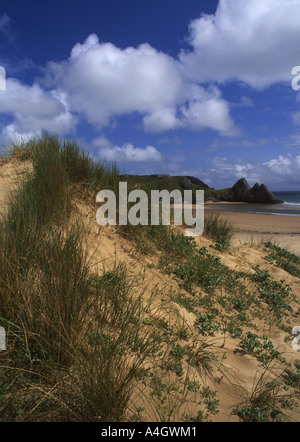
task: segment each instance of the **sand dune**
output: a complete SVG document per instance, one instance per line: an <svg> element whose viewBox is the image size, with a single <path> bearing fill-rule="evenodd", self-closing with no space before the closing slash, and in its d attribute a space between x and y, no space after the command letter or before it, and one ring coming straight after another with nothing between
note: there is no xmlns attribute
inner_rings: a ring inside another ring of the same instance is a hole
<svg viewBox="0 0 300 442"><path fill-rule="evenodd" d="M182 346L189 345L197 350L201 337L195 334L195 315L171 299L169 293L179 293L183 296L194 298L178 284L178 280L173 275L162 272L159 267L159 254L143 255L137 251L134 244L119 235L114 227L100 228L96 222L94 209L79 202L75 206L85 220L86 245L91 262L92 271L97 273L113 267L116 261L125 262L130 276L134 277L138 289L143 290L145 302L151 297L153 304L148 316L155 320L164 320L168 324L180 324L187 328L190 334L189 340L180 342ZM300 255L300 218L294 218L224 211L219 211L220 215L233 223L235 232L229 253L220 253L219 258L228 268L242 272L254 273L253 267L257 264L269 271L275 280L284 280L291 285L295 298L293 303L294 313L283 322L286 327L300 324L297 311L299 307L300 287L299 279L265 261L262 248L258 246L261 241L270 239ZM219 402L217 414L212 417L213 421L239 421L238 417L232 413L234 409L249 397L263 372L262 366L255 357L238 351L240 338L224 334L221 330L212 337L207 338L212 342L212 349L218 357L224 356L224 373L212 373L219 381L204 376L194 368L189 367L189 376L199 381L201 385L211 387L212 391L216 391ZM268 321L254 317L254 333L260 336L266 335L289 362L297 360L299 353L292 349L290 342L286 340L287 334L275 321ZM24 162L11 162L0 165L0 208L5 206L8 191L12 190L21 178L28 163ZM140 402L134 404L145 409L145 419L154 420L151 409L141 395ZM195 239L200 246L210 247L212 241L202 235ZM300 411L296 406L293 411L288 412L292 420L299 421ZM183 411L194 412L194 402L182 403ZM269 373L270 379L275 378L279 373L276 365ZM221 298L225 295L221 290L217 295ZM213 205L209 205L208 210L214 210ZM265 306L267 318L269 307ZM203 297L206 291L201 290Z"/></svg>

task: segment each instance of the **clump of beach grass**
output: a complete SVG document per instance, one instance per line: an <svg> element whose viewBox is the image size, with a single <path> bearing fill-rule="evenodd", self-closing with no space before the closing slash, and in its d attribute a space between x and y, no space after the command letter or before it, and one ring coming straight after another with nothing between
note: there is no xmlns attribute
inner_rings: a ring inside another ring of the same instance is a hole
<svg viewBox="0 0 300 442"><path fill-rule="evenodd" d="M11 194L8 206L1 221L1 257L0 261L1 273L0 305L2 316L8 321L17 325L21 323L23 328L27 331L39 348L38 353L45 353L44 357L60 363L63 355L66 359L69 352L68 347L81 324L80 317L89 304L90 293L87 261L82 249L82 228L78 222L73 224L68 221L71 209L72 187L78 183L94 190L98 177L104 184L106 176L109 183L115 170L106 166L94 165L85 154L81 154L75 142L62 143L57 136L44 133L44 137L35 137L26 144L32 163L32 171L27 172L15 191ZM56 333L57 339L52 338Z"/></svg>
<svg viewBox="0 0 300 442"><path fill-rule="evenodd" d="M215 213L212 211L205 211L204 218L204 235L209 237L213 239L216 243L216 247L221 250L229 246L232 239L233 234L234 230L233 229L233 225L227 220L221 217L219 213Z"/></svg>
<svg viewBox="0 0 300 442"><path fill-rule="evenodd" d="M1 220L0 239L1 243L0 264L0 308L1 322L9 332L15 350L19 350L24 356L17 355L12 349L9 355L23 364L16 371L8 365L5 375L13 379L11 386L15 385L13 373L21 373L23 378L29 373L36 378L53 377L58 371L75 365L95 370L100 363L98 381L103 383L101 389L95 387L94 394L102 393L102 400L97 402L108 409L96 411L102 420L109 419L120 420L128 399L127 389L122 384L129 386L136 372L133 364L128 363L128 374L122 379L124 358L119 357L132 344L144 348L137 327L138 322L137 311L138 305L133 303L132 296L125 299L130 290L123 287L126 278L119 270L95 283L83 245L83 229L79 220L70 222L72 187L79 184L92 191L99 185L114 185L117 172L113 165L95 163L86 155L81 153L75 143L67 142L62 144L57 136L46 134L27 142L26 146L33 166L32 171L28 172L16 190L11 194L7 209ZM90 335L99 335L96 348L92 341L84 344L87 319L91 313L96 313L97 332L90 327ZM104 339L104 323L108 328L114 342ZM79 387L86 391L90 377L86 371L86 384L82 381ZM121 335L112 330L114 326L121 327ZM119 368L113 373L110 364L117 364ZM117 409L118 399L112 400L113 391L120 402ZM86 397L88 402L92 401L91 392ZM5 402L0 414L5 415Z"/></svg>
<svg viewBox="0 0 300 442"><path fill-rule="evenodd" d="M295 396L286 390L284 380L283 373L281 373L271 376L272 368L269 364L254 381L252 391L246 393L246 398L240 405L233 410L233 414L235 414L240 418L242 422L275 422L290 421L290 420L285 410L292 409Z"/></svg>

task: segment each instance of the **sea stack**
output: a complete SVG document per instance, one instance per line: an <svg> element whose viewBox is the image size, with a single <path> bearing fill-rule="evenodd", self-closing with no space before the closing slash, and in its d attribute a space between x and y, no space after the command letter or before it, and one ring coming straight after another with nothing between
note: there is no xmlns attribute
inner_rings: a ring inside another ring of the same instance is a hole
<svg viewBox="0 0 300 442"><path fill-rule="evenodd" d="M234 185L231 189L231 190L233 194L233 200L237 202L241 202L248 201L249 197L250 186L249 185L245 178L240 178Z"/></svg>
<svg viewBox="0 0 300 442"><path fill-rule="evenodd" d="M251 189L245 178L240 178L234 185L231 189L233 196L233 200L237 202L244 202L262 204L279 204L283 201L278 200L270 190L263 184L259 185L257 182Z"/></svg>
<svg viewBox="0 0 300 442"><path fill-rule="evenodd" d="M252 198L252 202L268 204L279 204L283 202L279 200L278 200L270 190L263 184L259 185L257 182L252 188L249 193L250 193Z"/></svg>

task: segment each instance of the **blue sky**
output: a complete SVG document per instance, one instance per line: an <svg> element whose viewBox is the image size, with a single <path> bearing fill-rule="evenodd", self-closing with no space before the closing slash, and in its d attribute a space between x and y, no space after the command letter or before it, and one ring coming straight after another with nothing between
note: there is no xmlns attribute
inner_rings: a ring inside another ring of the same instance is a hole
<svg viewBox="0 0 300 442"><path fill-rule="evenodd" d="M292 88L292 67L300 65L300 0L90 0L80 1L60 0L26 1L2 0L0 6L0 64L6 71L6 90L0 90L0 143L4 146L12 138L26 138L43 130L54 132L66 138L76 138L81 146L99 159L114 161L128 173L144 174L155 173L197 176L215 189L231 186L240 178L245 177L251 185L263 182L273 190L300 190L300 94Z"/></svg>

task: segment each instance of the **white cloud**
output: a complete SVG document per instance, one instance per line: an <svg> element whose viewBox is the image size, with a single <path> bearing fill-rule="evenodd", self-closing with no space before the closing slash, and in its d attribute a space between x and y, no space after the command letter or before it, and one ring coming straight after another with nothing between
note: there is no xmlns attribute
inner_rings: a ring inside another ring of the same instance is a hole
<svg viewBox="0 0 300 442"><path fill-rule="evenodd" d="M49 72L53 80L52 85L68 93L69 101L73 110L84 113L91 124L100 126L106 124L111 116L136 112L145 113L168 107L178 100L182 100L181 78L175 60L166 54L157 51L147 44L140 45L136 48L130 47L122 50L110 43L100 43L97 36L93 34L89 36L83 44L77 43L72 50L69 60L60 64L52 63L48 65Z"/></svg>
<svg viewBox="0 0 300 442"><path fill-rule="evenodd" d="M1 135L2 139L11 138L17 136L27 136L44 130L53 131L63 134L68 133L74 129L77 120L68 110L64 97L55 92L52 93L46 92L37 84L30 86L24 85L17 80L10 78L6 79L6 90L1 92L0 109L0 113L7 115L11 118L14 118L12 122L3 127Z"/></svg>
<svg viewBox="0 0 300 442"><path fill-rule="evenodd" d="M290 174L295 165L297 167L297 156L295 164L294 166L292 161L289 157L285 157L281 155L278 156L280 157L271 160L267 162L263 163L263 165L270 169L272 172L278 175L282 175L286 176L289 172Z"/></svg>
<svg viewBox="0 0 300 442"><path fill-rule="evenodd" d="M177 109L173 107L171 108L167 108L159 109L145 116L143 119L144 126L147 131L154 132L159 132L176 129L183 127L183 124L176 114L177 114Z"/></svg>
<svg viewBox="0 0 300 442"><path fill-rule="evenodd" d="M102 136L97 138L93 140L92 145L99 148L97 153L99 157L103 160L110 161L133 162L158 162L163 160L161 153L153 146L147 146L144 148L136 147L131 143L126 143L120 147L112 144L109 140Z"/></svg>
<svg viewBox="0 0 300 442"><path fill-rule="evenodd" d="M300 155L293 157L289 154L285 156L280 155L265 162L259 159L249 160L231 161L224 157L216 157L211 160L211 166L210 170L205 172L200 178L207 181L206 176L210 177L213 187L220 188L231 187L238 179L245 177L251 186L257 182L266 184L272 190L278 190L284 187L290 186L299 189L300 163Z"/></svg>
<svg viewBox="0 0 300 442"><path fill-rule="evenodd" d="M210 91L205 91L205 99L198 99L190 100L188 104L180 108L184 117L183 122L186 127L197 128L209 128L218 131L222 135L229 135L234 136L239 134L239 130L235 125L230 117L229 106L227 102L221 98L218 88L214 88Z"/></svg>
<svg viewBox="0 0 300 442"><path fill-rule="evenodd" d="M110 43L100 43L96 34L91 34L83 44L78 43L73 47L69 59L60 63L49 63L42 84L65 93L72 111L84 116L91 125L100 128L109 124L112 118L122 115L136 113L140 114L146 130L158 132L180 128L200 129L209 128L219 131L226 135L232 135L236 129L230 115L230 110L218 89L207 90L185 78L182 72L182 67L178 61L168 55L153 48L148 44L143 44L135 48L131 47L121 49Z"/></svg>
<svg viewBox="0 0 300 442"><path fill-rule="evenodd" d="M211 81L223 82L236 79L246 83L255 88L263 88L279 81L292 81L291 71L294 66L299 65L300 13L300 0L220 0L216 13L212 15L203 15L190 23L189 41L192 47L191 51L181 52L180 59L185 69L186 74L191 80L200 82Z"/></svg>

